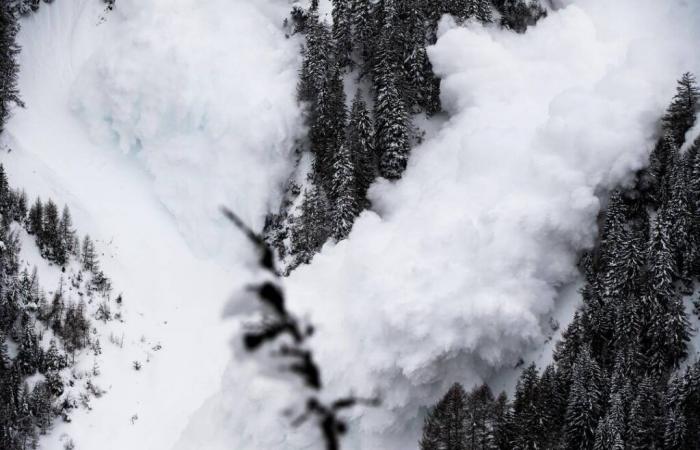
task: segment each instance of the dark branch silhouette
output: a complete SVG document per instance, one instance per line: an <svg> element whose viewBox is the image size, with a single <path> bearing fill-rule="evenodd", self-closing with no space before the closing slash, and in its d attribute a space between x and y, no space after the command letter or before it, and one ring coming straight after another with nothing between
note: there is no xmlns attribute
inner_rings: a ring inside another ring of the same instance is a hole
<svg viewBox="0 0 700 450"><path fill-rule="evenodd" d="M316 420L324 440L327 450L340 450L340 437L347 432L347 424L339 415L340 411L357 406L377 406L381 403L377 398L363 399L352 396L336 400L327 405L320 401L317 394L323 389L321 371L314 358L312 351L305 347L306 342L314 333L313 326L301 323L298 318L287 310L284 293L281 287L280 275L277 269L274 254L263 238L252 230L233 212L226 208L222 208L223 213L235 226L241 230L256 247L260 256L259 263L262 268L274 277L275 281L268 281L249 287L250 291L255 293L259 301L266 306L266 311L261 323L250 326L243 336L244 347L249 352L255 352L265 345L274 343L284 335L291 337L291 343L283 343L273 355L285 361L284 370L298 377L311 392L306 402L304 413L291 422L294 427L299 426L312 418Z"/></svg>

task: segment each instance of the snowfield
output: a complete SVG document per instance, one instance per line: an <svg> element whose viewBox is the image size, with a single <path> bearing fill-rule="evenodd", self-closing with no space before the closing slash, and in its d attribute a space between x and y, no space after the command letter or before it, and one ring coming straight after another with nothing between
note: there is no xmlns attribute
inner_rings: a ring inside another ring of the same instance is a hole
<svg viewBox="0 0 700 450"><path fill-rule="evenodd" d="M292 308L319 325L314 342L331 395L382 395L384 405L355 416L346 448L395 450L416 447L423 412L456 380L468 387L486 380L509 389L521 354L535 355L552 333L548 322L553 315L564 327L575 302L576 262L580 251L591 246L596 235L596 216L607 191L644 165L656 136L652 131L674 91L676 79L685 71L700 73L700 53L688 44L699 40L700 4L682 0L567 0L524 36L474 24L459 28L448 16L442 20L439 42L428 53L442 80L442 101L449 118L414 151L404 178L396 183L376 182L371 191L375 209L360 216L348 241L327 244L310 265L299 267L286 281ZM251 279L252 250L219 214L218 207L225 203L258 229L267 211L274 210L291 167L292 150L304 131L295 95L299 40L285 38L281 23L291 4L285 0L119 0L115 11L106 15L99 0L58 0L25 21L20 37L22 74L19 86L28 108L16 111L2 143L12 149L1 158L14 185L69 205L77 228L96 238L103 267L124 299L125 323L113 325L125 335L124 349L103 341L104 363L97 381L108 393L89 410L76 411L70 424L58 423L41 448L59 450L69 435L79 450L260 450L316 448L316 431L307 426L294 431L280 414L289 387L258 376L254 362L232 353L229 342L240 323L221 318L227 299ZM139 372L131 367L134 360L145 362Z"/></svg>

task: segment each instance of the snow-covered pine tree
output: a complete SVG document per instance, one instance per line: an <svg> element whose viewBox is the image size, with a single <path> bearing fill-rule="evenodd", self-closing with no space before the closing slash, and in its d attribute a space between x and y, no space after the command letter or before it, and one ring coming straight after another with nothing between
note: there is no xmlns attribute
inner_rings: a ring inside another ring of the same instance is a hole
<svg viewBox="0 0 700 450"><path fill-rule="evenodd" d="M37 199L30 209L28 219L28 232L36 236L37 238L37 242L40 246L41 242L41 238L40 237L43 233L43 225L44 221L43 216L43 211L44 207L40 199L38 197Z"/></svg>
<svg viewBox="0 0 700 450"><path fill-rule="evenodd" d="M475 14L476 19L483 23L489 23L493 22L493 14L491 2L488 0L472 0L476 3Z"/></svg>
<svg viewBox="0 0 700 450"><path fill-rule="evenodd" d="M422 110L431 115L441 111L441 106L439 96L439 79L435 76L431 62L427 55L428 38L430 34L427 28L429 23L426 19L422 9L418 6L413 6L403 15L406 17L402 23L403 46L402 50L403 54L401 67L402 73L402 97L408 110L418 112Z"/></svg>
<svg viewBox="0 0 700 450"><path fill-rule="evenodd" d="M685 442L691 445L700 441L700 361L697 361L688 367L679 384L680 395L677 402L674 406L680 405L681 410L685 418L686 430Z"/></svg>
<svg viewBox="0 0 700 450"><path fill-rule="evenodd" d="M13 200L12 197L12 192L10 188L5 170L2 164L0 164L0 213L2 216L2 220L5 225L7 225L11 219L11 212Z"/></svg>
<svg viewBox="0 0 700 450"><path fill-rule="evenodd" d="M679 81L678 79L677 92L663 119L664 127L671 136L676 146L681 147L685 140L685 133L692 127L695 122L698 110L698 102L700 99L700 93L694 76L690 73L685 73Z"/></svg>
<svg viewBox="0 0 700 450"><path fill-rule="evenodd" d="M585 348L580 351L573 368L571 386L568 399L568 405L566 413L566 423L564 433L564 438L567 448L575 448L583 450L592 449L595 442L595 431L601 415L603 396L602 375L599 365L592 357L589 349Z"/></svg>
<svg viewBox="0 0 700 450"><path fill-rule="evenodd" d="M542 18L547 16L547 11L540 4L537 0L532 0L528 3L524 0L495 0L492 2L501 15L501 26L519 33L524 33L529 25L533 25Z"/></svg>
<svg viewBox="0 0 700 450"><path fill-rule="evenodd" d="M468 418L466 409L467 395L460 383L455 383L447 392L443 398L427 415L424 422L423 434L420 444L420 450L467 450L467 445L465 423Z"/></svg>
<svg viewBox="0 0 700 450"><path fill-rule="evenodd" d="M493 17L491 4L490 0L467 0L466 13L466 18L473 18L483 23L489 23L493 22Z"/></svg>
<svg viewBox="0 0 700 450"><path fill-rule="evenodd" d="M60 264L65 264L69 257L75 250L73 247L75 239L75 230L73 229L72 218L69 210L67 206L64 206L59 224L59 228L58 232L59 238L59 244L61 259L56 261Z"/></svg>
<svg viewBox="0 0 700 450"><path fill-rule="evenodd" d="M673 137L669 131L661 137L652 151L650 158L649 168L647 169L648 177L646 190L648 191L649 203L657 207L667 202L671 194L671 182L673 167L678 158L679 151Z"/></svg>
<svg viewBox="0 0 700 450"><path fill-rule="evenodd" d="M686 443L687 428L684 414L676 407L672 407L666 416L664 426L664 450L683 450L687 448Z"/></svg>
<svg viewBox="0 0 700 450"><path fill-rule="evenodd" d="M290 264L290 269L292 269L300 264L308 263L312 259L314 254L322 247L331 235L330 218L330 210L326 196L314 182L304 190L300 214L295 221L292 232L291 250L296 259Z"/></svg>
<svg viewBox="0 0 700 450"><path fill-rule="evenodd" d="M93 241L92 240L89 235L85 235L83 240L81 256L82 265L83 269L89 272L96 273L99 269L99 265Z"/></svg>
<svg viewBox="0 0 700 450"><path fill-rule="evenodd" d="M375 180L378 169L378 163L374 145L374 131L372 122L360 89L359 88L353 101L347 132L347 138L346 145L353 159L356 175L355 179L356 183L357 198L361 207L365 207L367 192L371 183Z"/></svg>
<svg viewBox="0 0 700 450"><path fill-rule="evenodd" d="M316 108L316 104L318 97L326 79L328 65L333 52L332 45L331 32L325 23L319 20L317 11L311 10L307 16L306 39L305 46L303 50L303 59L297 91L299 100L303 101L310 102L312 110Z"/></svg>
<svg viewBox="0 0 700 450"><path fill-rule="evenodd" d="M443 0L443 12L454 16L457 21L462 21L468 18L468 12L469 0Z"/></svg>
<svg viewBox="0 0 700 450"><path fill-rule="evenodd" d="M357 199L355 167L350 153L346 145L341 145L334 158L331 197L333 202L331 227L334 238L339 241L347 237L350 232L358 210L358 203Z"/></svg>
<svg viewBox="0 0 700 450"><path fill-rule="evenodd" d="M42 243L41 247L43 250L45 257L51 261L57 261L63 256L59 254L60 250L59 221L59 215L57 206L50 198L44 206L43 223L42 233L40 237Z"/></svg>
<svg viewBox="0 0 700 450"><path fill-rule="evenodd" d="M315 180L321 183L326 192L332 192L333 167L334 155L343 144L345 140L345 134L347 115L346 102L341 70L337 63L333 63L328 69L326 78L319 94L316 109L311 118L310 140L312 150L315 156L314 167Z"/></svg>
<svg viewBox="0 0 700 450"><path fill-rule="evenodd" d="M663 439L663 431L659 430L660 418L659 411L660 401L656 385L652 379L648 377L644 377L638 385L636 396L632 404L628 421L626 442L630 450L647 450L651 448L662 448L659 441Z"/></svg>
<svg viewBox="0 0 700 450"><path fill-rule="evenodd" d="M372 18L373 6L372 0L352 0L351 13L353 47L362 61L370 61L372 47L373 16Z"/></svg>
<svg viewBox="0 0 700 450"><path fill-rule="evenodd" d="M335 57L338 63L341 67L352 66L352 61L351 57L353 49L351 5L349 0L333 0L332 19L333 17L332 33L335 50Z"/></svg>
<svg viewBox="0 0 700 450"><path fill-rule="evenodd" d="M669 214L666 208L662 208L657 215L652 231L649 253L649 316L646 328L648 332L647 348L650 368L660 375L675 367L687 354L687 344L690 339L690 326L683 307L680 293L676 283L678 278L675 260L675 248L671 238L671 230L673 225Z"/></svg>
<svg viewBox="0 0 700 450"><path fill-rule="evenodd" d="M620 392L612 395L609 408L606 414L598 423L595 433L594 450L625 450L625 445L624 440L626 428L625 419L624 402Z"/></svg>
<svg viewBox="0 0 700 450"><path fill-rule="evenodd" d="M384 177L390 180L395 180L401 177L406 168L410 151L408 120L406 109L399 95L393 75L389 72L389 68L385 67L387 73L383 78L382 84L378 88L375 110L376 134L380 173Z"/></svg>
<svg viewBox="0 0 700 450"><path fill-rule="evenodd" d="M557 371L554 365L550 364L542 373L538 385L537 411L541 421L541 428L543 431L542 448L555 448L561 440L561 435L564 424L564 419L566 411L568 394L565 383L561 376Z"/></svg>
<svg viewBox="0 0 700 450"><path fill-rule="evenodd" d="M17 86L19 67L17 61L17 56L20 50L16 42L16 37L18 30L18 26L11 5L5 1L0 4L0 133L4 128L5 124L10 115L12 105L16 105L23 106Z"/></svg>
<svg viewBox="0 0 700 450"><path fill-rule="evenodd" d="M521 448L526 449L539 448L543 439L543 435L542 422L539 407L539 378L537 370L534 364L531 365L524 369L517 383L513 403L512 419L510 424L511 432L513 439L510 444L515 448Z"/></svg>
<svg viewBox="0 0 700 450"><path fill-rule="evenodd" d="M495 400L492 392L488 385L484 384L475 388L468 394L467 403L466 437L467 449L482 449L486 450L495 449L496 445L494 432L496 419L495 414Z"/></svg>
<svg viewBox="0 0 700 450"><path fill-rule="evenodd" d="M695 219L693 215L692 202L690 195L690 185L688 177L689 171L686 165L686 159L679 154L674 163L670 180L670 196L668 202L668 212L670 216L671 228L671 238L675 245L675 261L679 277L686 287L684 293L691 294L692 290L693 263L697 258L698 245L699 239L693 232L693 223Z"/></svg>

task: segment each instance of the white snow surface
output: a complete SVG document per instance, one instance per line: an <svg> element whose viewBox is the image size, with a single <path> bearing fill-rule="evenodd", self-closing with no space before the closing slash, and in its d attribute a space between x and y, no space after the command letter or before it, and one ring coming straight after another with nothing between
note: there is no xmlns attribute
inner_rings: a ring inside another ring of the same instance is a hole
<svg viewBox="0 0 700 450"><path fill-rule="evenodd" d="M357 414L346 447L360 449L415 449L420 431L420 415L456 380L470 386L483 381L500 381L499 373L511 370L519 357L542 346L550 334L549 317L571 309L573 302L557 308L559 293L576 283L578 253L593 244L600 197L644 165L656 137L656 125L675 91L675 82L684 71L700 71L700 55L697 51L700 6L697 2L640 0L569 0L523 36L474 24L457 28L449 18L443 20L439 42L428 51L436 71L441 75L443 104L450 117L439 133L414 150L406 175L397 183L377 182L371 192L376 211L362 214L347 241L327 245L309 266L301 267L290 276L287 286L293 308L309 315L319 328L315 343L329 389L336 394L381 392L384 407ZM206 448L269 449L312 448L309 427L283 435L282 419L260 417L274 407L279 392L231 366L221 396L211 400L191 425L182 449L204 442Z"/></svg>
<svg viewBox="0 0 700 450"><path fill-rule="evenodd" d="M253 225L260 226L288 172L288 156L301 129L300 114L294 99L298 49L295 40L286 40L280 26L287 9L283 2L254 0L213 1L177 0L119 0L115 11L104 15L105 5L101 0L63 0L41 6L39 12L24 20L19 40L22 47L20 89L27 108L16 110L3 138L3 146L12 149L0 157L14 186L25 188L31 199L37 195L70 205L76 227L96 240L103 268L124 298L124 324L112 323L118 338L124 335L123 349L103 339L101 374L95 381L108 393L92 403L92 410L76 410L71 424L59 423L41 443L43 450L61 449L70 437L81 450L171 449L193 413L219 386L230 353L228 343L233 327L221 319L226 298L250 278L246 264L252 250L217 211L222 204L233 208ZM131 367L136 359L144 366L139 372Z"/></svg>
<svg viewBox="0 0 700 450"><path fill-rule="evenodd" d="M561 290L575 281L577 253L595 239L599 197L644 164L655 137L654 126L674 92L675 81L685 70L700 73L699 34L700 4L681 0L570 0L523 36L472 24L460 28L444 18L439 41L429 54L442 80L443 101L450 118L414 152L404 178L397 183L377 182L371 190L376 211L363 213L347 241L327 245L309 266L299 267L286 283L292 307L319 325L314 344L330 394L382 394L383 407L356 414L346 448L394 450L416 447L422 412L455 380L469 385L495 379L524 353L542 346ZM257 375L257 366L244 355L232 354L227 343L238 324L221 321L226 296L250 279L245 264L252 253L218 215L218 205L228 204L256 227L274 202L288 171L289 152L303 131L294 94L299 41L284 38L279 26L290 3L284 0L118 0L117 9L98 25L104 5L99 0L61 0L45 6L26 22L19 41L23 44L21 89L28 108L16 111L5 140L14 150L1 157L14 184L25 187L30 195L51 196L70 205L78 228L98 238L105 270L124 294L126 348L106 345L100 385L109 392L89 410L77 413L72 424L60 424L42 444L44 449L60 449L63 432L74 438L78 449L266 450L315 447L317 436L309 426L293 431L278 413L290 393L287 386ZM130 362L144 357L141 336L164 347L137 373Z"/></svg>

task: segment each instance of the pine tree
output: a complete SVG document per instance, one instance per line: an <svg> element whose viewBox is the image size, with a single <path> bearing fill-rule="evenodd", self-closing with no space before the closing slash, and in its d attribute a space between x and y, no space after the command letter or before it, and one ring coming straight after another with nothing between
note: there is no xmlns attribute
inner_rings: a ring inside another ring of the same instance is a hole
<svg viewBox="0 0 700 450"><path fill-rule="evenodd" d="M40 381L34 388L31 394L29 402L29 408L35 420L36 425L42 435L46 434L48 431L52 421L52 396L51 391L45 381Z"/></svg>
<svg viewBox="0 0 700 450"><path fill-rule="evenodd" d="M519 33L524 33L529 25L533 25L542 18L547 16L547 11L541 6L537 0L531 0L528 4L523 0L493 0L494 5L501 15L501 26Z"/></svg>
<svg viewBox="0 0 700 450"><path fill-rule="evenodd" d="M659 410L658 412L659 401L655 384L650 378L646 377L639 383L637 395L631 406L626 442L631 450L637 450L659 448L661 447L657 445L659 437L663 437L663 433L658 433L659 417Z"/></svg>
<svg viewBox="0 0 700 450"><path fill-rule="evenodd" d="M83 240L81 260L83 269L90 272L95 273L99 270L99 265L98 263L94 245L89 235L86 235Z"/></svg>
<svg viewBox="0 0 700 450"><path fill-rule="evenodd" d="M330 58L332 54L331 39L331 32L325 24L319 20L317 12L312 9L307 19L307 26L306 43L303 53L304 58L301 69L298 90L298 98L302 101L310 102L312 111L316 108L316 104L318 97L327 77L327 68L330 62Z"/></svg>
<svg viewBox="0 0 700 450"><path fill-rule="evenodd" d="M61 241L59 233L59 218L58 209L55 203L50 198L44 207L43 216L44 221L42 229L43 231L40 237L42 244L40 247L44 250L44 255L51 261L57 261L64 256L60 254L61 250Z"/></svg>
<svg viewBox="0 0 700 450"><path fill-rule="evenodd" d="M37 238L37 243L41 245L41 238L39 237L43 235L43 225L44 221L43 214L43 205L40 199L38 197L36 201L32 206L29 211L28 224L28 230L27 230L30 234L34 234Z"/></svg>
<svg viewBox="0 0 700 450"><path fill-rule="evenodd" d="M469 0L444 0L443 3L444 12L453 15L457 21L462 21L468 18L468 12Z"/></svg>
<svg viewBox="0 0 700 450"><path fill-rule="evenodd" d="M511 433L512 427L512 411L507 398L507 396L503 391L494 403L494 420L493 433L494 439L493 443L496 449L501 450L509 449L513 438Z"/></svg>
<svg viewBox="0 0 700 450"><path fill-rule="evenodd" d="M352 227L356 215L358 202L356 196L356 191L355 168L350 153L345 145L342 145L335 156L335 161L333 165L332 196L334 204L332 216L332 232L336 240L341 240L347 237Z"/></svg>
<svg viewBox="0 0 700 450"><path fill-rule="evenodd" d="M476 4L474 16L482 23L489 23L493 22L493 14L492 9L491 2L487 0L474 0Z"/></svg>
<svg viewBox="0 0 700 450"><path fill-rule="evenodd" d="M332 13L333 21L332 35L334 40L335 54L337 61L341 67L352 66L352 61L351 56L353 48L352 28L351 5L349 0L333 0L333 9Z"/></svg>
<svg viewBox="0 0 700 450"><path fill-rule="evenodd" d="M64 206L59 224L59 228L58 232L59 238L59 253L61 258L56 261L60 264L65 264L69 255L73 253L75 249L73 247L75 240L75 230L73 230L72 218L69 210L67 206Z"/></svg>
<svg viewBox="0 0 700 450"><path fill-rule="evenodd" d="M424 421L423 434L420 444L420 450L467 450L465 424L467 419L466 402L466 393L460 384L455 383L448 391L443 398L428 414Z"/></svg>
<svg viewBox="0 0 700 450"><path fill-rule="evenodd" d="M624 435L625 437L625 416L623 400L620 393L614 393L611 398L610 407L603 419L599 422L595 433L594 450L625 450Z"/></svg>
<svg viewBox="0 0 700 450"><path fill-rule="evenodd" d="M18 26L11 7L7 2L0 3L0 132L2 132L9 117L12 105L24 106L20 99L17 84L19 69L17 61L17 56L20 50L16 42L16 37L18 30Z"/></svg>
<svg viewBox="0 0 700 450"><path fill-rule="evenodd" d="M573 368L571 389L570 389L566 414L565 439L567 448L592 449L594 444L596 427L601 415L602 391L602 375L598 363L592 358L589 348L584 348L579 354Z"/></svg>
<svg viewBox="0 0 700 450"><path fill-rule="evenodd" d="M6 226L12 219L11 213L12 205L12 194L4 168L2 164L0 164L0 214L2 219L2 223Z"/></svg>
<svg viewBox="0 0 700 450"><path fill-rule="evenodd" d="M538 374L536 367L533 363L523 371L517 383L513 404L512 432L515 439L510 443L515 448L527 450L540 448L544 431L541 426L542 422L539 407L539 397Z"/></svg>
<svg viewBox="0 0 700 450"><path fill-rule="evenodd" d="M685 440L689 448L694 443L700 442L700 361L696 361L695 363L688 367L682 381L681 388L681 398L673 405L677 407L680 405L684 416L686 433Z"/></svg>
<svg viewBox="0 0 700 450"><path fill-rule="evenodd" d="M351 18L353 30L353 47L359 54L362 60L369 62L372 48L372 43L371 39L372 33L372 13L373 9L371 0L352 0L351 13Z"/></svg>
<svg viewBox="0 0 700 450"><path fill-rule="evenodd" d="M325 243L331 235L330 218L330 214L327 198L320 188L313 184L305 189L300 214L295 223L292 235L292 253L296 255L296 259L292 264L292 268L298 265L310 262L313 256Z"/></svg>
<svg viewBox="0 0 700 450"><path fill-rule="evenodd" d="M434 74L432 65L427 55L426 47L430 33L427 28L427 21L421 8L415 5L405 14L408 18L403 22L403 46L401 86L402 98L407 109L418 113L422 109L429 115L435 114L441 110L439 95L439 80Z"/></svg>
<svg viewBox="0 0 700 450"><path fill-rule="evenodd" d="M694 76L690 73L685 73L679 81L678 79L677 92L663 119L663 123L665 128L670 134L676 146L681 147L685 140L685 134L693 125L696 119L700 97L700 93Z"/></svg>
<svg viewBox="0 0 700 450"><path fill-rule="evenodd" d="M353 158L356 175L356 186L357 198L363 207L364 205L367 193L369 187L374 180L376 176L378 168L378 163L374 146L374 134L373 125L362 96L362 93L359 88L353 101L347 133L347 146Z"/></svg>
<svg viewBox="0 0 700 450"><path fill-rule="evenodd" d="M387 75L384 79L384 84L379 87L375 113L376 125L377 147L380 158L380 175L390 180L395 180L401 177L406 168L410 151L408 124L408 119L405 107L398 93L395 82L391 75Z"/></svg>
<svg viewBox="0 0 700 450"><path fill-rule="evenodd" d="M580 312L576 311L571 323L563 333L560 341L556 343L553 358L557 366L559 374L565 385L564 391L568 397L568 389L573 377L573 368L579 353L586 346L584 327Z"/></svg>
<svg viewBox="0 0 700 450"><path fill-rule="evenodd" d="M25 191L20 191L15 193L14 198L14 214L13 219L22 225L26 224L25 223L28 210L27 207L27 197Z"/></svg>
<svg viewBox="0 0 700 450"><path fill-rule="evenodd" d="M473 389L470 393L467 400L466 441L468 450L485 450L496 449L496 439L494 433L496 422L495 400L492 391L488 386L484 384Z"/></svg>
<svg viewBox="0 0 700 450"><path fill-rule="evenodd" d="M657 206L667 203L671 195L672 175L673 168L678 158L678 146L675 144L674 139L670 133L666 133L658 141L650 156L648 188L651 203Z"/></svg>
<svg viewBox="0 0 700 450"><path fill-rule="evenodd" d="M562 378L557 372L554 365L549 365L544 370L538 384L537 409L541 422L542 438L541 440L542 448L555 448L561 440L561 434L564 424L564 418L566 411L567 393L565 390L566 387Z"/></svg>
<svg viewBox="0 0 700 450"><path fill-rule="evenodd" d="M491 5L489 0L467 0L466 11L466 18L474 18L479 21L483 23L491 23L493 20Z"/></svg>
<svg viewBox="0 0 700 450"><path fill-rule="evenodd" d="M347 116L343 83L339 66L335 64L328 69L327 77L319 94L316 109L311 118L310 141L315 156L314 169L316 180L321 183L326 191L331 191L331 182L333 175L333 169L334 155L345 141L345 131Z"/></svg>
<svg viewBox="0 0 700 450"><path fill-rule="evenodd" d="M675 407L672 407L666 417L664 433L664 449L669 450L682 450L686 448L686 436L687 432L685 418L679 409Z"/></svg>
<svg viewBox="0 0 700 450"><path fill-rule="evenodd" d="M649 252L650 263L649 270L649 285L648 317L646 327L648 331L647 344L650 367L659 374L677 366L680 361L687 355L687 344L690 334L690 327L681 301L681 297L675 284L677 273L675 265L674 250L670 235L671 224L666 209L661 209L658 214L653 230Z"/></svg>

